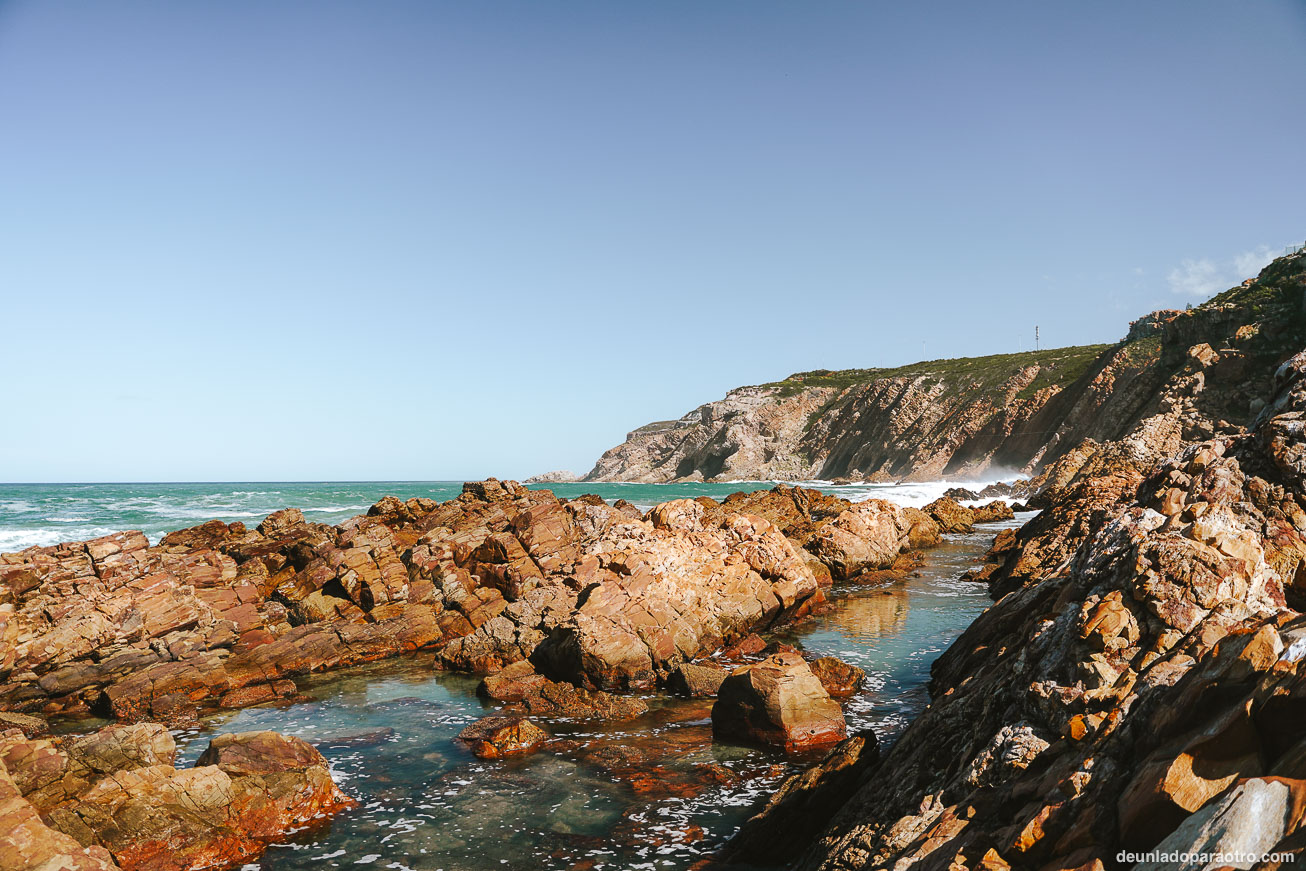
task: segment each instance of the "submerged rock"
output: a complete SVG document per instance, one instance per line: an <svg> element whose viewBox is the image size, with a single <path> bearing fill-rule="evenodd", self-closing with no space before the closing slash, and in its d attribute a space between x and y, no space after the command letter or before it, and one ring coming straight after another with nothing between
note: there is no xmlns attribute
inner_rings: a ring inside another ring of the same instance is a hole
<svg viewBox="0 0 1306 871"><path fill-rule="evenodd" d="M713 733L717 738L742 740L775 746L792 753L835 743L845 736L846 727L842 711L798 653L782 652L773 655L759 663L735 669L723 682L712 710Z"/></svg>
<svg viewBox="0 0 1306 871"><path fill-rule="evenodd" d="M498 759L529 754L538 749L549 736L544 730L526 718L507 716L490 716L482 719L468 726L459 733L458 738L468 744L473 754L481 759Z"/></svg>

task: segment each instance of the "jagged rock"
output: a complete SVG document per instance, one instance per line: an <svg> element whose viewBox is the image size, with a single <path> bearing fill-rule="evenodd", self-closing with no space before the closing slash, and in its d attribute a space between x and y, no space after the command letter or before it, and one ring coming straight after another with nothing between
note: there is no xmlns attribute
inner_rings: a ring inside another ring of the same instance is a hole
<svg viewBox="0 0 1306 871"><path fill-rule="evenodd" d="M514 703L532 715L578 719L597 719L620 720L639 716L648 711L648 705L640 699L613 695L600 691L592 691L563 682L555 682L536 672L531 662L521 661L483 679L477 689L478 695L498 701Z"/></svg>
<svg viewBox="0 0 1306 871"><path fill-rule="evenodd" d="M49 726L45 719L41 717L27 714L0 711L0 732L10 729L19 729L26 737L41 737L49 734Z"/></svg>
<svg viewBox="0 0 1306 871"><path fill-rule="evenodd" d="M941 531L947 533L965 533L971 531L976 520L975 512L971 509L961 505L953 499L944 497L931 502L922 509L937 523Z"/></svg>
<svg viewBox="0 0 1306 871"><path fill-rule="evenodd" d="M540 644L533 658L550 677L602 688L650 687L680 663L716 649L729 639L806 612L817 589L816 581L792 543L765 520L747 515L731 515L711 528L701 528L704 508L691 500L680 500L654 508L651 524L616 521L587 550L595 558L593 580L575 613Z"/></svg>
<svg viewBox="0 0 1306 871"><path fill-rule="evenodd" d="M1154 848L1157 852L1191 857L1185 862L1140 862L1133 867L1138 871L1161 871L1165 869L1196 871L1211 866L1197 858L1202 855L1243 855L1246 859L1225 864L1235 868L1252 868L1262 855L1270 853L1287 834L1298 829L1306 802L1306 781L1254 778L1239 783L1186 819L1173 832Z"/></svg>
<svg viewBox="0 0 1306 871"><path fill-rule="evenodd" d="M909 865L1060 868L1114 867L1117 852L1167 845L1195 849L1256 831L1256 846L1299 851L1306 843L1295 785L1303 763L1302 695L1306 689L1306 617L1289 608L1288 597L1306 553L1306 497L1292 457L1300 439L1282 437L1306 407L1296 370L1306 370L1306 355L1282 374L1252 433L1231 432L1184 446L1190 435L1202 433L1165 411L1122 440L1068 449L1040 484L1041 515L1017 532L999 534L989 564L976 575L988 581L997 601L933 664L930 702L799 859L797 869L889 868ZM1237 358L1268 367L1277 345L1264 343L1267 328L1282 342L1301 333L1296 313L1248 332L1234 327L1240 290L1165 322L1161 358L1178 373L1163 398L1182 408L1251 401L1241 381L1210 378ZM1290 268L1278 261L1262 275L1256 293L1302 295L1305 257ZM1192 331L1218 328L1231 337L1214 358L1186 350L1207 340ZM1248 808L1265 798L1263 830L1238 823ZM1247 799L1237 785L1275 779L1284 787L1253 786Z"/></svg>
<svg viewBox="0 0 1306 871"><path fill-rule="evenodd" d="M459 733L459 739L466 742L474 755L483 759L498 759L528 754L537 750L548 737L546 732L528 719L516 717L491 716L482 719L468 726Z"/></svg>
<svg viewBox="0 0 1306 871"><path fill-rule="evenodd" d="M725 668L712 664L683 663L674 670L668 680L668 690L677 695L692 698L703 698L715 696L729 672Z"/></svg>
<svg viewBox="0 0 1306 871"><path fill-rule="evenodd" d="M846 728L842 712L799 654L783 652L772 655L758 664L738 667L722 683L712 710L713 733L718 739L735 739L772 745L791 753L835 743L844 737Z"/></svg>
<svg viewBox="0 0 1306 871"><path fill-rule="evenodd" d="M903 552L936 544L939 540L939 526L919 509L906 508L895 503L873 499L853 505L819 530L809 544L809 548L822 562L827 563L835 580L848 579L864 571L891 567Z"/></svg>
<svg viewBox="0 0 1306 871"><path fill-rule="evenodd" d="M84 846L71 836L47 825L37 810L26 800L5 769L0 764L0 867L10 871L121 871L108 851L100 845Z"/></svg>
<svg viewBox="0 0 1306 871"><path fill-rule="evenodd" d="M159 724L113 725L88 736L39 740L0 735L0 814L13 824L0 832L0 854L7 868L120 869L124 871L179 871L236 865L259 856L266 843L313 820L353 804L331 781L325 761L312 747L297 739L266 732L218 736L193 769L174 769L175 746L169 733Z"/></svg>
<svg viewBox="0 0 1306 871"><path fill-rule="evenodd" d="M1014 508L1002 500L994 500L983 505L977 506L971 509L975 523L987 523L1015 519Z"/></svg>
<svg viewBox="0 0 1306 871"><path fill-rule="evenodd" d="M831 697L838 698L845 698L856 693L865 680L865 671L858 667L844 662L834 657L821 657L809 663L811 670Z"/></svg>
<svg viewBox="0 0 1306 871"><path fill-rule="evenodd" d="M866 730L842 741L820 762L786 779L759 813L747 820L718 856L726 864L785 865L795 860L809 842L852 795L879 761L879 744L874 731Z"/></svg>

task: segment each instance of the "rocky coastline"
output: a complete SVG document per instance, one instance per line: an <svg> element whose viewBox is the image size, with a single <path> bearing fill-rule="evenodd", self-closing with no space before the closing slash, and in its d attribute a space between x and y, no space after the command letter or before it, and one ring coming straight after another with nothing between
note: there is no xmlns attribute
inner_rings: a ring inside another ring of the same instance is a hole
<svg viewBox="0 0 1306 871"><path fill-rule="evenodd" d="M1239 855L1232 867L1285 868L1306 848L1303 696L1306 607L1306 351L1276 367L1264 394L1248 398L1257 415L1245 430L1180 446L1085 442L1044 471L1033 501L1043 512L1019 530L1001 534L975 579L987 582L995 602L932 667L931 704L885 754L864 738L842 743L825 761L789 781L723 852L722 860L791 865L805 870L902 867L1100 869L1133 865L1119 856L1142 853ZM1266 269L1301 299L1303 257L1294 257ZM1188 349L1194 377L1227 352L1203 345ZM1286 314L1300 330L1301 310ZM1195 859L1184 868L1210 867Z"/></svg>
<svg viewBox="0 0 1306 871"><path fill-rule="evenodd" d="M40 736L46 718L104 716L123 724L101 731L102 740L171 742L165 727L187 727L209 712L298 699L297 679L327 670L428 650L434 667L485 675L479 692L503 708L460 736L476 756L495 760L535 751L548 737L549 719L620 719L645 714L648 705L627 692L668 691L716 699L706 712L719 736L808 755L845 737L839 702L860 682L860 672L835 660L810 663L792 649L769 647L755 634L806 617L821 606L832 583L879 583L914 569L918 551L938 543L940 505L928 512L873 500L856 504L812 490L784 486L716 501L706 498L663 503L646 512L590 496L572 500L494 479L466 484L461 496L446 503L385 498L364 514L334 527L310 523L294 508L274 513L253 529L215 521L168 534L154 546L138 531L0 555L0 704L4 763L15 784L15 813L42 821L36 850L14 867L40 867L41 857L72 855L85 868L177 869L235 864L257 854L260 845L303 820L287 811L281 829L244 819L252 799L213 772L176 771L167 747L128 769L149 768L150 776L105 799L86 776L51 798L42 785L75 765L64 740ZM212 814L161 834L142 822L106 829L144 796L160 793L191 803L188 790L203 790ZM310 747L292 752L313 775L315 818L348 806ZM244 784L253 795L268 773L249 766ZM294 738L232 738L274 749ZM120 771L101 768L98 775L124 782Z"/></svg>
<svg viewBox="0 0 1306 871"><path fill-rule="evenodd" d="M427 656L433 668L480 675L479 694L499 707L458 736L476 758L501 761L549 747L581 756L651 794L684 788L615 743L577 744L550 735L553 720L625 720L649 713L642 695L665 693L700 700L678 715L702 720L694 740L744 741L815 763L789 778L719 854L702 864L837 869L905 867L1095 869L1119 867L1118 855L1149 850L1298 855L1306 848L1306 728L1301 717L1306 671L1306 334L1303 330L1306 256L1273 262L1258 278L1189 312L1163 312L1135 324L1127 340L1098 353L1072 378L1026 367L970 394L964 414L937 400L958 385L921 372L837 386L750 388L742 411L714 419L737 443L750 425L836 445L801 471L936 476L1013 464L1021 457L1033 480L1000 493L1041 510L1035 520L1001 534L968 580L986 583L994 602L933 665L928 706L891 746L848 728L841 703L863 680L857 669L759 636L819 613L833 585L877 585L910 574L942 536L1012 515L1010 504L961 505L982 494L959 490L919 510L876 499L855 503L799 486L666 502L647 510L590 496L567 499L498 479L469 483L449 502L388 497L338 526L308 522L295 508L274 512L255 527L216 521L166 534L156 545L136 531L0 555L0 817L0 868L175 871L239 866L288 833L352 805L312 745L269 731L216 736L193 768L178 768L170 731L217 711L296 701L306 676L403 655ZM684 441L654 465L692 479L740 472L732 451L685 465ZM89 734L49 736L46 721L95 716L116 722ZM886 432L871 424L883 399L902 411ZM645 446L687 428L659 425L639 435ZM877 454L880 437L911 446L904 455ZM979 409L976 398L1001 394L1001 409ZM1290 860L1267 858L1238 867L1278 868ZM632 470L623 447L607 469ZM701 778L737 776L705 766Z"/></svg>

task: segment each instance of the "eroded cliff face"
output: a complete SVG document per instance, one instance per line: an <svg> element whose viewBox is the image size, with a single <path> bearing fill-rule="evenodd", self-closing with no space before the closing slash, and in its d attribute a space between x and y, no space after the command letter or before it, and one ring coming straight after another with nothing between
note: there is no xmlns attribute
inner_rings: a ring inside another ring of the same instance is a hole
<svg viewBox="0 0 1306 871"><path fill-rule="evenodd" d="M1144 403L1133 428L1122 441L1079 444L1048 471L1038 519L997 538L986 565L973 576L987 582L996 601L932 667L931 704L882 758L848 742L821 765L788 783L723 853L723 860L824 870L908 867L1094 869L1117 867L1119 851L1302 853L1306 848L1306 470L1306 350L1278 366L1265 393L1235 395L1219 366L1261 366L1287 311L1286 299L1242 290L1191 314L1164 318L1159 364L1170 366L1164 395ZM1256 412L1250 428L1187 444L1223 407ZM1238 343L1212 351L1196 341L1180 359L1165 363L1166 350L1222 329ZM1302 257L1267 268L1300 281ZM1230 329L1235 320L1258 309L1264 320ZM1168 456L1146 460L1169 442L1180 446ZM795 832L784 849L768 833ZM1278 868L1284 862L1262 861L1255 868Z"/></svg>
<svg viewBox="0 0 1306 871"><path fill-rule="evenodd" d="M848 478L874 481L977 477L998 470L1038 471L1088 440L1120 443L1139 464L1154 462L1197 440L1242 432L1257 412L1275 367L1303 343L1302 301L1306 288L1306 255L1277 259L1256 278L1190 311L1159 311L1135 323L1126 338L1117 344L921 363L896 369L800 373L778 383L737 389L722 400L703 405L679 420L651 424L628 434L627 441L605 453L584 480L656 482L703 480Z"/></svg>

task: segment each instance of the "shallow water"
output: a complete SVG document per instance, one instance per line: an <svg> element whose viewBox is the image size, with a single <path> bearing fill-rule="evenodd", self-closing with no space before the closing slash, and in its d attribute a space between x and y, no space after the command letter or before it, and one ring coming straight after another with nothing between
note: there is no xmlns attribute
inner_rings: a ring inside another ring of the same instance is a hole
<svg viewBox="0 0 1306 871"><path fill-rule="evenodd" d="M193 763L215 732L269 729L297 735L320 747L341 786L361 805L275 846L247 870L274 871L365 866L418 871L504 869L685 869L720 846L796 765L770 750L711 742L710 702L651 697L652 711L637 720L611 724L545 722L555 738L546 749L524 760L478 761L455 739L458 731L494 708L474 695L475 678L433 671L429 654L310 678L300 684L311 701L285 706L266 706L209 717L200 729L177 733L180 765ZM982 534L954 536L930 553L921 574L880 589L846 588L837 591L827 612L776 636L859 665L868 672L868 685L847 707L850 731L870 726L890 741L924 705L930 663L988 603L983 585L956 580L985 550L999 524Z"/></svg>

